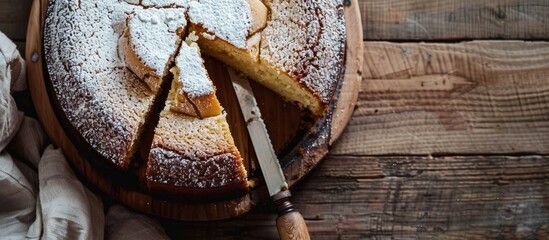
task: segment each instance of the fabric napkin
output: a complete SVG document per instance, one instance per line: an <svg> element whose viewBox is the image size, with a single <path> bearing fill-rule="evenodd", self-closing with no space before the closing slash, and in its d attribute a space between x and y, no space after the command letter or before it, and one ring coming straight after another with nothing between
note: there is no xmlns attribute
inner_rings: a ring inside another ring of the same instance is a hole
<svg viewBox="0 0 549 240"><path fill-rule="evenodd" d="M103 202L84 186L77 178L68 164L61 150L51 145L39 122L26 116L18 110L15 101L11 95L12 91L20 91L26 89L26 75L25 62L21 57L14 44L0 31L0 239L165 239L169 239L159 223L153 219L130 211L121 206L112 206L105 217Z"/></svg>
<svg viewBox="0 0 549 240"><path fill-rule="evenodd" d="M24 62L16 48L16 45L12 42L2 33L0 33L0 119L2 120L0 123L0 149L4 149L15 134L23 118L23 113L18 111L14 99L11 97L12 85L14 90L19 88L24 88L23 80L25 76Z"/></svg>

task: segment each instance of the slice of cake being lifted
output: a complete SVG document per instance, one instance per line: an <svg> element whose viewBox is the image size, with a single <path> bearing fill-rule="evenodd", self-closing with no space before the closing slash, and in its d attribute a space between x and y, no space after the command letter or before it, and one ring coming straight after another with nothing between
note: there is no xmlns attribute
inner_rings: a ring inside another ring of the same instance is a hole
<svg viewBox="0 0 549 240"><path fill-rule="evenodd" d="M181 36L185 34L187 23L185 13L185 9L181 8L148 8L146 9L136 9L128 18L126 23L127 25L119 44L120 55L124 58L128 68L144 81L154 93L158 92L165 76L168 74L169 64L173 60L181 41Z"/></svg>
<svg viewBox="0 0 549 240"><path fill-rule="evenodd" d="M171 97L173 100L171 105L171 109L188 115L203 118L220 115L223 110L215 94L215 87L208 75L203 63L198 45L194 42L199 38L192 31L183 44L182 42L178 55L175 60L175 67L171 69L174 77L172 84L172 89L176 89Z"/></svg>
<svg viewBox="0 0 549 240"><path fill-rule="evenodd" d="M197 45L189 39L182 44L177 57L175 66L171 71L175 74L164 110L160 114L159 122L156 128L147 165L146 178L149 190L156 193L166 195L200 199L209 198L219 198L246 193L248 188L247 175L240 154L231 135L225 115L215 95L215 89L207 74Z"/></svg>

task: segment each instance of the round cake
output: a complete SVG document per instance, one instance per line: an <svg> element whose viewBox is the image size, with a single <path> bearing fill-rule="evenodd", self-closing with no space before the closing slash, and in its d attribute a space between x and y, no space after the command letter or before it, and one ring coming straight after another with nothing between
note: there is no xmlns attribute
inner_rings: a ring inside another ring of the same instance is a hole
<svg viewBox="0 0 549 240"><path fill-rule="evenodd" d="M227 123L226 114L216 96L217 89L210 79L202 57L206 55L215 58L268 88L316 116L325 114L336 90L343 68L346 35L343 8L340 0L149 0L112 0L96 1L74 0L52 0L49 5L44 30L44 49L51 90L61 118L71 128L66 131L94 156L89 160L101 165L105 164L121 174L133 172L140 177L144 190L156 195L190 200L223 199L245 194L249 188L246 170Z"/></svg>

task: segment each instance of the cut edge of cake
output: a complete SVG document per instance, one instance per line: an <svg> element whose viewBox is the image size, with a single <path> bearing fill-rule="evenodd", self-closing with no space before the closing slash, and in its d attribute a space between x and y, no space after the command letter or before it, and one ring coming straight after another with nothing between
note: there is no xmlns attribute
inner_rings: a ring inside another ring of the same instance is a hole
<svg viewBox="0 0 549 240"><path fill-rule="evenodd" d="M307 109L314 115L319 116L325 114L333 97L343 69L345 49L345 41L340 38L345 35L342 6L337 4L327 4L317 7L314 2L306 4L310 11L322 14L313 18L302 21L298 19L293 19L293 13L291 9L278 9L281 13L273 13L271 1L264 1L265 5L258 0L248 0L253 14L252 23L244 47L238 47L222 37L217 36L215 32L205 27L202 23L193 21L192 16L189 21L189 32L196 32L199 37L198 43L205 53L240 71L252 79L275 92L288 101L295 103L303 109ZM269 30L276 29L273 25L288 22L298 25L303 33L299 37L304 38L306 45L303 49L296 49L297 52L278 52L272 44L287 44L287 48L293 50L290 45L294 40L287 36L273 36ZM333 24L333 32L325 32L323 24ZM305 37L308 30L319 36L313 38ZM328 56L317 56L318 51L327 51ZM300 66L292 66L292 61L298 61ZM329 43L334 43L334 49L329 49Z"/></svg>
<svg viewBox="0 0 549 240"><path fill-rule="evenodd" d="M259 53L261 33L257 33L248 39L246 49L240 49L221 39L217 38L211 40L199 34L200 38L198 43L206 54L213 57L243 73L250 78L275 92L288 101L296 103L303 109L307 109L317 116L324 114L327 109L328 102L323 101L320 97L309 90L302 84L297 81L286 73L269 64L266 60L260 58ZM195 26L191 26L192 31L204 31Z"/></svg>
<svg viewBox="0 0 549 240"><path fill-rule="evenodd" d="M181 196L193 199L198 198L209 198L214 199L245 194L249 187L247 179L247 174L241 155L236 147L226 119L225 113L202 119L174 111L172 107L178 90L177 85L172 84L164 110L160 114L160 119L155 129L154 136L147 164L146 177L147 186L150 191L160 195Z"/></svg>
<svg viewBox="0 0 549 240"><path fill-rule="evenodd" d="M187 28L186 16L183 26L177 28L173 34L178 37L175 44L173 53L170 53L167 62L164 67L162 75L156 74L157 70L147 65L137 53L131 40L130 31L130 22L133 17L138 17L135 10L126 17L126 26L118 42L118 54L126 64L126 67L129 69L146 84L153 95L151 98L152 102L148 107L145 113L139 119L138 125L134 127L130 133L131 139L122 159L118 159L118 164L113 164L118 168L125 171L129 169L131 164L135 159L141 145L140 141L146 130L147 124L153 116L157 107L164 100L159 98L165 90L166 84L169 80L169 73L170 65L174 60L177 52L182 41L181 36L186 34ZM159 14L162 9L140 9L137 11L158 11ZM181 12L185 14L184 10L180 9L172 9Z"/></svg>

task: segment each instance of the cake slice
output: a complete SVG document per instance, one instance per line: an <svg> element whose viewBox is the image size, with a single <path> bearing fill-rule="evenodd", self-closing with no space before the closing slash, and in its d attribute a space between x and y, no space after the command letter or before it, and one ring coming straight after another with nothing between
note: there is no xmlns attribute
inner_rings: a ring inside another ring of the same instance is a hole
<svg viewBox="0 0 549 240"><path fill-rule="evenodd" d="M164 77L168 74L169 65L173 60L181 41L181 36L185 34L187 23L184 8L148 8L146 9L137 9L128 17L123 35L120 40L119 47L120 55L123 56L128 68L144 81L154 93L158 92Z"/></svg>
<svg viewBox="0 0 549 240"><path fill-rule="evenodd" d="M270 10L270 19L262 33L260 52L260 62L255 72L244 69L251 77L289 100L294 101L318 115L325 112L337 88L337 85L343 70L345 47L345 26L343 8L340 1L320 1L296 0L289 4L281 0L266 0L265 3Z"/></svg>
<svg viewBox="0 0 549 240"><path fill-rule="evenodd" d="M248 190L247 174L243 164L241 156L235 145L224 113L215 116L202 119L173 111L175 98L180 90L176 85L172 85L166 105L160 116L159 122L155 130L146 170L146 180L149 191L162 195L179 196L188 199L208 199L223 198L243 194Z"/></svg>
<svg viewBox="0 0 549 240"><path fill-rule="evenodd" d="M235 145L223 110L215 94L215 88L207 73L197 44L192 41L198 39L192 32L186 40L182 43L175 61L175 65L171 70L174 76L164 110L160 114L159 122L156 127L147 165L146 176L147 185L150 191L165 195L204 198L215 198L246 193L248 188L247 175L239 152Z"/></svg>
<svg viewBox="0 0 549 240"><path fill-rule="evenodd" d="M125 171L129 169L139 144L139 140L154 104L155 96L146 85L132 73L118 57L118 44L123 29L117 30L115 19L126 20L126 8L112 8L112 3L82 1L78 8L67 10L72 2L64 1L51 1L48 7L48 16L44 29L44 50L52 96L52 102L56 110L57 118L83 155L103 165Z"/></svg>
<svg viewBox="0 0 549 240"><path fill-rule="evenodd" d="M225 1L203 0L199 2L191 2L188 9L190 29L199 33L199 45L203 48L205 53L239 70L252 79L269 88L289 101L298 103L302 108L309 109L314 115L321 115L325 113L334 94L343 68L344 43L345 35L343 10L339 1L316 1L302 0L290 2L279 0L247 0ZM232 12L220 18L214 17L216 10L221 8ZM227 16L240 16L235 19Z"/></svg>
<svg viewBox="0 0 549 240"><path fill-rule="evenodd" d="M210 55L234 67L245 65L252 69L258 62L261 34L261 30L267 25L268 10L262 2L258 0L203 0L198 2L190 2L188 11L190 31L196 32L199 37L198 43L207 55ZM217 12L222 10L222 14Z"/></svg>
<svg viewBox="0 0 549 240"><path fill-rule="evenodd" d="M175 60L175 65L171 70L174 76L172 84L173 92L171 109L191 116L202 118L206 118L219 115L223 110L215 94L215 87L209 77L202 60L199 47L194 41L198 39L193 31L181 46L178 54Z"/></svg>

